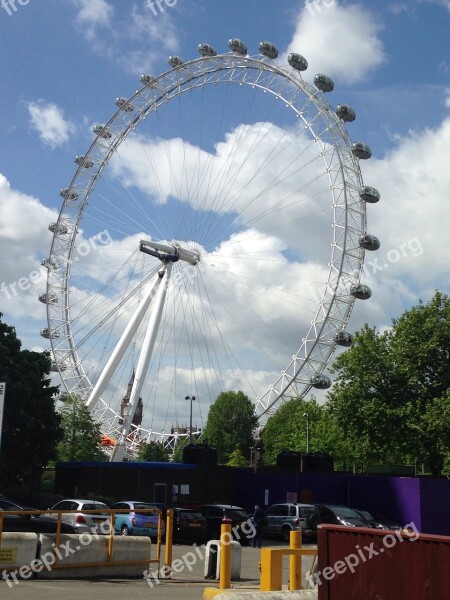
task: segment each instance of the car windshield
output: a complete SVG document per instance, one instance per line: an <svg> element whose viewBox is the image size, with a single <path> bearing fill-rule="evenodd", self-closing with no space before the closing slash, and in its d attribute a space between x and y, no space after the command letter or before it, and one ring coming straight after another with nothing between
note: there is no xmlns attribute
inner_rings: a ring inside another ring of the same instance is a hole
<svg viewBox="0 0 450 600"><path fill-rule="evenodd" d="M299 507L299 516L302 517L308 517L314 514L316 514L317 510L313 507Z"/></svg>
<svg viewBox="0 0 450 600"><path fill-rule="evenodd" d="M200 513L191 511L180 511L179 514L179 518L182 520L202 520L205 518Z"/></svg>
<svg viewBox="0 0 450 600"><path fill-rule="evenodd" d="M342 518L360 518L360 517L356 512L351 509L345 507L341 507L336 506L332 507L331 508L336 515Z"/></svg>
<svg viewBox="0 0 450 600"><path fill-rule="evenodd" d="M247 514L244 510L234 509L225 509L225 515L230 518L235 519L244 519L244 520L248 519L248 515Z"/></svg>
<svg viewBox="0 0 450 600"><path fill-rule="evenodd" d="M81 510L89 511L92 510L109 510L109 507L105 504L97 503L99 504L88 503L84 503L82 506Z"/></svg>
<svg viewBox="0 0 450 600"><path fill-rule="evenodd" d="M141 512L140 514L148 515L149 516L158 514L158 509L153 505L146 503L135 503L134 506L134 510L137 511L145 511L150 510L153 512Z"/></svg>
<svg viewBox="0 0 450 600"><path fill-rule="evenodd" d="M368 520L372 520L376 518L373 514L372 514L367 511L361 510L359 511L358 511L364 518Z"/></svg>

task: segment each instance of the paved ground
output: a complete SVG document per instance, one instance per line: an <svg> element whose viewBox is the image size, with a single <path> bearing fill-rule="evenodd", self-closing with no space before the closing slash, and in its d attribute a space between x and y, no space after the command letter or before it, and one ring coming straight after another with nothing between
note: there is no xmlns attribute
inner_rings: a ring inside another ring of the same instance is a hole
<svg viewBox="0 0 450 600"><path fill-rule="evenodd" d="M73 580L53 581L45 580L23 581L10 587L4 580L0 580L0 599L5 600L122 600L127 598L153 600L173 600L181 598L185 600L201 600L204 587L218 587L218 581L204 580L204 560L198 558L192 566L190 572L187 568L174 575L171 580L159 580L158 584L154 579L150 579L151 586L144 580ZM239 581L232 582L232 588L254 590L259 589L259 570L260 550L249 547L243 547L241 558L241 577ZM192 552L192 547L185 545L176 545L173 549L173 559L182 559ZM288 559L286 558L283 565L283 584L288 582ZM303 562L303 573L309 566L309 559L305 558ZM280 545L271 541L266 545L275 546ZM189 562L193 560L191 554Z"/></svg>

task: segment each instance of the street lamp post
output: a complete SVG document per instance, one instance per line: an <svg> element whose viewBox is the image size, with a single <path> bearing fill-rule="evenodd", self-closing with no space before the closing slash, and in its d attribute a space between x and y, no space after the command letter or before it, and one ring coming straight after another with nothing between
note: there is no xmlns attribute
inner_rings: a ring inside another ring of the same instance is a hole
<svg viewBox="0 0 450 600"><path fill-rule="evenodd" d="M190 416L189 435L189 443L191 446L192 440L192 404L194 400L195 402L196 397L194 396L186 396L185 399L190 401Z"/></svg>
<svg viewBox="0 0 450 600"><path fill-rule="evenodd" d="M306 449L307 455L309 452L309 417L308 413L303 413L303 416L306 417Z"/></svg>

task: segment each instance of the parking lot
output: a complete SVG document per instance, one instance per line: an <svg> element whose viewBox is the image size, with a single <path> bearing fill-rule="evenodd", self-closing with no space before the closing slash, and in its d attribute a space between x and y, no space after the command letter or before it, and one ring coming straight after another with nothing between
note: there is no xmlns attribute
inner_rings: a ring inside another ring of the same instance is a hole
<svg viewBox="0 0 450 600"><path fill-rule="evenodd" d="M160 580L150 577L148 583L144 578L129 580L122 579L112 580L45 580L21 581L17 584L9 584L1 579L0 586L0 597L4 600L23 600L28 597L38 600L81 600L123 600L124 598L174 600L182 595L184 600L201 599L204 587L218 587L218 581L204 579L204 548L200 546L195 552L191 545L178 544L173 546L173 560L179 559L181 564L189 553L195 554L199 559L187 561L193 565L173 575L170 580ZM232 582L232 588L255 590L259 588L259 572L260 550L250 547L242 547L241 562L241 578ZM289 561L286 557L283 563L283 585L288 583ZM273 540L264 540L264 546L278 547L286 544ZM305 558L302 565L303 575L309 567L311 559Z"/></svg>

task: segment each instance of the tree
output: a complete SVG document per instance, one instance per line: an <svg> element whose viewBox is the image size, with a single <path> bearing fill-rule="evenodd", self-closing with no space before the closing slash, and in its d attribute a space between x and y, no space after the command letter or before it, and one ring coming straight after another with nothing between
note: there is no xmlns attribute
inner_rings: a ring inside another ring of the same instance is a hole
<svg viewBox="0 0 450 600"><path fill-rule="evenodd" d="M170 456L169 450L160 443L154 441L150 441L150 442L142 444L138 455L138 461L163 462L169 462Z"/></svg>
<svg viewBox="0 0 450 600"><path fill-rule="evenodd" d="M181 463L183 458L183 453L184 449L189 443L189 438L187 437L183 437L185 438L178 439L172 456L173 461L176 462Z"/></svg>
<svg viewBox="0 0 450 600"><path fill-rule="evenodd" d="M395 320L390 331L380 333L366 326L356 336L352 347L337 358L332 370L338 375L334 385L328 396L328 405L331 413L338 421L358 456L366 460L377 460L383 462L401 462L417 460L428 464L433 475L438 476L449 456L448 397L450 386L450 298L437 291L428 304L420 303Z"/></svg>
<svg viewBox="0 0 450 600"><path fill-rule="evenodd" d="M58 460L63 461L99 461L106 460L106 455L100 447L101 435L100 424L93 419L84 401L79 396L67 396L61 409L61 423L64 433L63 438L58 445L57 450Z"/></svg>
<svg viewBox="0 0 450 600"><path fill-rule="evenodd" d="M236 392L231 391L221 393L209 410L207 422L201 438L217 449L219 462L226 463L233 450L239 449L244 456L249 456L249 452L254 443L253 433L257 424L257 420L253 403L249 399L242 391Z"/></svg>
<svg viewBox="0 0 450 600"><path fill-rule="evenodd" d="M283 451L307 452L307 434L309 434L309 451L314 452L320 452L330 454L334 457L343 458L347 456L347 451L343 433L335 419L330 414L327 406L319 405L313 396L310 400L295 398L283 404L279 410L269 418L261 436L264 450L263 455L263 462L267 465L276 464L277 456Z"/></svg>
<svg viewBox="0 0 450 600"><path fill-rule="evenodd" d="M239 448L236 448L229 456L228 460L226 464L226 465L232 467L245 467L249 466L248 460L245 457Z"/></svg>
<svg viewBox="0 0 450 600"><path fill-rule="evenodd" d="M415 458L427 463L434 476L440 476L444 464L450 453L449 417L450 369L450 297L438 291L426 305L422 302L403 314L399 319L394 321L395 336L393 340L393 351L395 355L397 367L402 374L409 392L406 420L408 430L409 452Z"/></svg>
<svg viewBox="0 0 450 600"><path fill-rule="evenodd" d="M51 363L49 354L21 350L21 342L17 337L14 328L5 324L0 313L0 381L6 383L3 425L0 458L0 486L4 488L20 485L32 488L38 485L41 467L46 465L56 457L56 445L62 436L60 417L55 407L55 397L59 388L52 386L49 376Z"/></svg>

